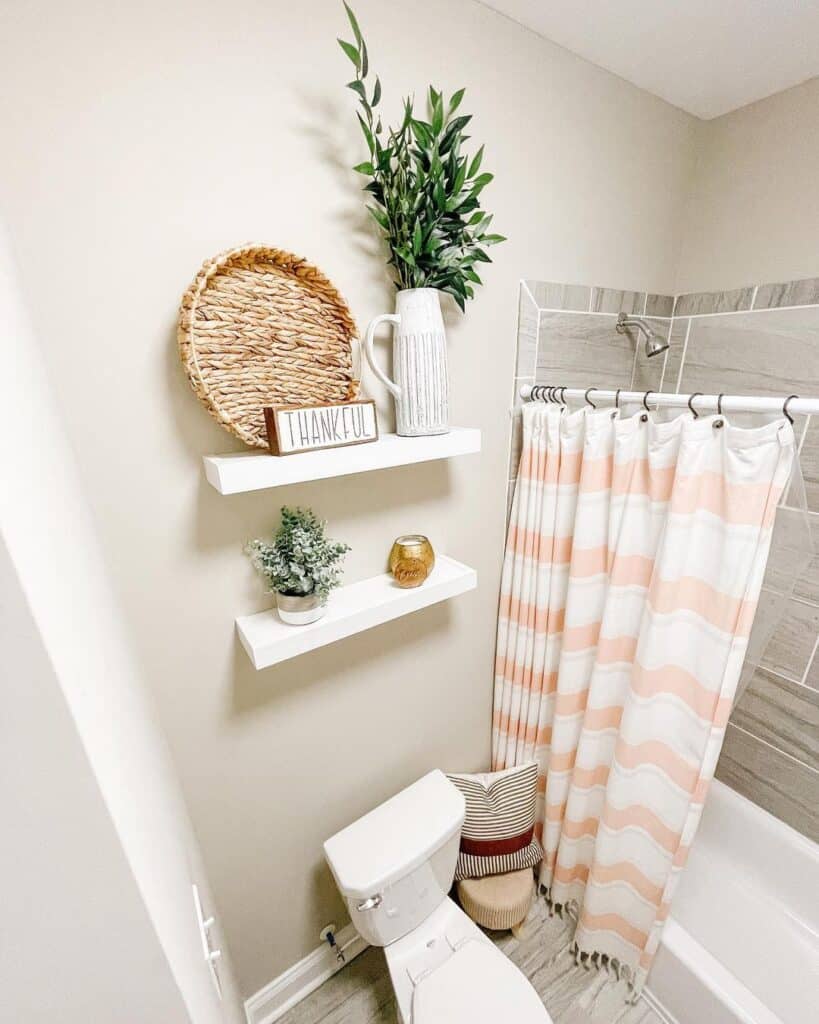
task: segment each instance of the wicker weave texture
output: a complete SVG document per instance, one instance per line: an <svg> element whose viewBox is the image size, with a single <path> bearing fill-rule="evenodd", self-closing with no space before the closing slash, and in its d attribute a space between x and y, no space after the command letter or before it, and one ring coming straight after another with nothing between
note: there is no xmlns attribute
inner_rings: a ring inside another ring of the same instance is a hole
<svg viewBox="0 0 819 1024"><path fill-rule="evenodd" d="M205 262L183 297L178 322L178 341L181 359L194 390L209 412L229 431L252 447L268 447L263 408L270 405L338 402L357 397L358 385L353 376L351 342L358 332L345 299L318 269L291 253L261 245L246 245L223 253Z"/></svg>

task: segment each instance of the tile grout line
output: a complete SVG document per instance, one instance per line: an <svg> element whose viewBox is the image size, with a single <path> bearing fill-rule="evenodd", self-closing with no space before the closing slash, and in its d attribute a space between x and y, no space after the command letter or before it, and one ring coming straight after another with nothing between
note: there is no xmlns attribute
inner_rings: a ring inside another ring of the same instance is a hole
<svg viewBox="0 0 819 1024"><path fill-rule="evenodd" d="M682 353L680 361L680 365L675 386L675 390L677 394L681 393L681 388L684 368L687 355L687 350L692 324L691 320L689 317L687 325Z"/></svg>
<svg viewBox="0 0 819 1024"><path fill-rule="evenodd" d="M778 306L729 310L705 313L673 313L669 316L662 316L658 314L652 314L651 319L666 320L699 319L740 315L746 315L750 313L769 313L800 310L819 309L819 303L806 303L800 305ZM577 309L550 307L539 307L535 301L535 306L541 312L553 314L567 314L615 317L619 314L589 309Z"/></svg>
<svg viewBox="0 0 819 1024"><path fill-rule="evenodd" d="M813 648L812 652L808 660L807 665L801 679L800 684L810 689L813 689L806 681L814 661L819 645L819 632L817 632L817 636Z"/></svg>
<svg viewBox="0 0 819 1024"><path fill-rule="evenodd" d="M758 284L754 286L750 304L749 311L754 311L755 307L756 300L758 292L760 286Z"/></svg>
<svg viewBox="0 0 819 1024"><path fill-rule="evenodd" d="M729 721L727 727L732 728L740 732L749 737L753 740L765 746L805 769L819 776L819 770L804 762L785 751L779 748L744 728ZM767 781L763 778L762 781Z"/></svg>

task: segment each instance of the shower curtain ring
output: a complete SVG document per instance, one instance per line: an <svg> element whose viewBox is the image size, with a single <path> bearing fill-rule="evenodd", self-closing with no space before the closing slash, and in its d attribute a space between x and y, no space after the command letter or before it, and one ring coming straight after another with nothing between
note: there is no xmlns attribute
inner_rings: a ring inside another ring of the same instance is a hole
<svg viewBox="0 0 819 1024"><path fill-rule="evenodd" d="M783 414L789 421L792 425L794 423L794 419L788 411L788 405L792 399L798 398L798 395L791 395L783 402Z"/></svg>
<svg viewBox="0 0 819 1024"><path fill-rule="evenodd" d="M719 393L717 400L717 411L720 416L722 415L722 400L725 394Z"/></svg>
<svg viewBox="0 0 819 1024"><path fill-rule="evenodd" d="M648 397L653 393L650 391L646 391L643 396L642 403L646 412L650 412L648 404Z"/></svg>
<svg viewBox="0 0 819 1024"><path fill-rule="evenodd" d="M559 390L561 391L560 402L561 404L565 405L565 393L568 387L564 386L560 386Z"/></svg>
<svg viewBox="0 0 819 1024"><path fill-rule="evenodd" d="M619 410L619 405L620 395L622 388L617 388L615 394L615 408Z"/></svg>
<svg viewBox="0 0 819 1024"><path fill-rule="evenodd" d="M694 407L693 402L696 397L700 397L703 393L697 392L690 395L687 403L690 410L693 415L694 419L699 418L699 414Z"/></svg>
<svg viewBox="0 0 819 1024"><path fill-rule="evenodd" d="M597 408L594 403L590 400L589 396L590 392L598 390L598 389L593 387L589 387L585 392L585 399L586 403L592 407L593 410Z"/></svg>

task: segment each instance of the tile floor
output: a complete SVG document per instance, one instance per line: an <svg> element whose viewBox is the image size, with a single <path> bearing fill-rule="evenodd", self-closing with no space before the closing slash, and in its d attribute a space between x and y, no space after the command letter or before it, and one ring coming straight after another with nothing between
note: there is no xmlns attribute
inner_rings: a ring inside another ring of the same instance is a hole
<svg viewBox="0 0 819 1024"><path fill-rule="evenodd" d="M542 998L555 1024L663 1024L662 1018L642 999L635 1005L626 1004L626 984L611 979L605 971L590 970L576 964L566 949L570 929L560 919L549 917L543 900L537 900L517 938L507 932L491 934L492 939L528 977ZM384 955L380 949L370 948L280 1019L280 1024L398 1024L398 1017Z"/></svg>

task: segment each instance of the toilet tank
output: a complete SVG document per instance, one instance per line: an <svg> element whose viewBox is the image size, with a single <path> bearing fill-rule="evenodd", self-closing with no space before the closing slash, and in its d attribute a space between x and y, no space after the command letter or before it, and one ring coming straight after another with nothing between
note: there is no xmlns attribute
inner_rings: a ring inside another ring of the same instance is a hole
<svg viewBox="0 0 819 1024"><path fill-rule="evenodd" d="M453 881L465 808L464 798L440 770L434 770L326 841L324 845L325 856L357 930L372 945L387 946L417 927L445 898Z"/></svg>

